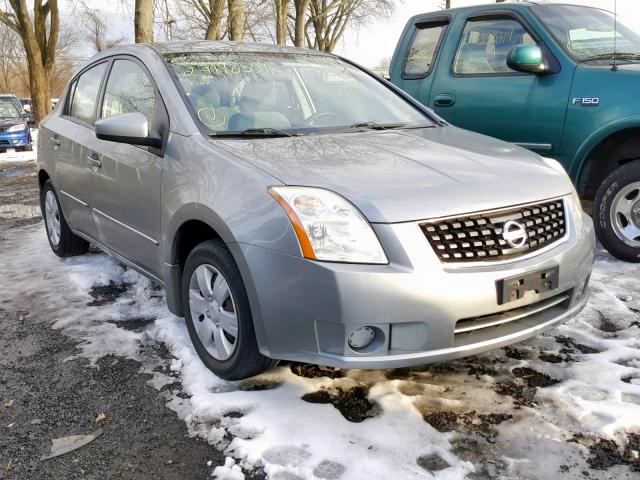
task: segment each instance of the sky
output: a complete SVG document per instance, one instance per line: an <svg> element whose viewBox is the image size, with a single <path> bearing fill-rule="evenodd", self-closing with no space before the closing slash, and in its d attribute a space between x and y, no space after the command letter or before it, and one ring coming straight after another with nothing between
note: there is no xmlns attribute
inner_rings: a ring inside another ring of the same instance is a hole
<svg viewBox="0 0 640 480"><path fill-rule="evenodd" d="M440 9L444 2L443 0L395 0L395 11L390 19L373 21L365 27L361 27L356 30L347 31L339 43L335 53L342 55L366 67L372 68L380 64L383 59L391 57L398 39L408 19L417 14L430 12ZM107 22L113 37L123 36L132 41L133 36L132 13L131 8L122 6L132 2L122 2L118 0L103 0L97 7L102 13ZM628 25L640 30L640 0L617 0L619 18ZM598 7L613 11L614 7L614 0L563 0L563 3L571 3ZM491 3L494 0L451 0L452 8ZM73 21L78 17L73 8L68 8L63 14L64 20ZM86 47L80 56L91 56L90 50ZM74 5L76 0L65 0L67 4Z"/></svg>
<svg viewBox="0 0 640 480"><path fill-rule="evenodd" d="M364 28L346 33L335 52L369 68L377 66L382 59L391 57L398 39L408 19L417 14L430 12L440 9L444 2L440 0L397 0L395 11L390 20L374 21ZM626 24L640 30L640 0L617 0L618 17ZM572 3L597 7L614 11L614 0L563 0L563 3ZM491 0L451 0L452 8L491 3Z"/></svg>

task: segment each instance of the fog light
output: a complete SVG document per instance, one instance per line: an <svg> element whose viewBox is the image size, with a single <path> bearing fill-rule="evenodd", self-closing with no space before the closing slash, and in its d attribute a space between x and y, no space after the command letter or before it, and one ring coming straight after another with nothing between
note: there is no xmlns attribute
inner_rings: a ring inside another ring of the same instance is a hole
<svg viewBox="0 0 640 480"><path fill-rule="evenodd" d="M12 140L13 144L17 144L21 141L19 139L16 139Z"/></svg>
<svg viewBox="0 0 640 480"><path fill-rule="evenodd" d="M366 347L371 344L375 337L375 331L372 327L364 326L366 327L361 327L355 330L349 335L348 339L348 343L351 348L356 349L362 349Z"/></svg>

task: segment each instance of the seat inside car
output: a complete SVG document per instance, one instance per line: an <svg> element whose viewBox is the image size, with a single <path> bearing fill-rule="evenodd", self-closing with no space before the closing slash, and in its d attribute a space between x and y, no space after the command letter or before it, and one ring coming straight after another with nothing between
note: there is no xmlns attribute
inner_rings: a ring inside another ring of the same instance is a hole
<svg viewBox="0 0 640 480"><path fill-rule="evenodd" d="M189 95L189 99L199 119L207 126L215 130L227 130L230 118L240 110L237 107L223 106L221 102L221 97L216 87L212 83L208 84L202 84L194 87Z"/></svg>
<svg viewBox="0 0 640 480"><path fill-rule="evenodd" d="M233 115L229 122L229 129L233 131L238 130L240 131L253 128L274 128L279 129L291 127L291 123L284 114L278 111L284 109L285 112L287 107L278 105L279 96L273 81L258 81L247 83L244 87L239 102L240 112Z"/></svg>

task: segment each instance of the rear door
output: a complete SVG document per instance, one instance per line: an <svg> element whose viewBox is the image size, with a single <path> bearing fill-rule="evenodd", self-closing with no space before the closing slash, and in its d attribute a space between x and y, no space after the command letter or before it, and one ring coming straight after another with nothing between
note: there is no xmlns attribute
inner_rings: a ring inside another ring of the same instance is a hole
<svg viewBox="0 0 640 480"><path fill-rule="evenodd" d="M440 48L444 41L450 20L449 16L438 14L418 18L403 36L395 57L393 58L390 71L391 75L391 82L399 87L424 104L428 102L432 84L434 67L437 61Z"/></svg>
<svg viewBox="0 0 640 480"><path fill-rule="evenodd" d="M49 138L50 157L55 162L55 181L59 199L66 219L72 229L93 237L95 233L94 223L90 211L90 199L88 174L84 145L94 137L93 124L95 120L95 109L102 81L107 69L108 62L104 61L89 67L79 74L70 87L61 117L54 117L49 123L52 129L52 134Z"/></svg>
<svg viewBox="0 0 640 480"><path fill-rule="evenodd" d="M560 147L566 110L572 78L572 70L561 69L558 61L523 17L512 11L482 13L456 17L455 30L460 33L457 39L452 37L448 39L451 46L440 61L430 94L429 104L436 112L454 125L512 142L546 155L557 156ZM513 71L506 64L507 57L512 48L520 44L537 44L542 49L545 60L554 73L539 75ZM458 47L453 48L454 41Z"/></svg>
<svg viewBox="0 0 640 480"><path fill-rule="evenodd" d="M160 236L160 192L163 161L162 152L146 147L100 140L94 136L88 145L87 160L91 165L89 172L93 213L99 241L153 275L158 276L161 271ZM139 61L132 57L116 57L110 67L98 111L99 118L125 113L139 112L145 115L149 124L149 132L160 132L164 139L168 131L168 118L166 110L149 73Z"/></svg>

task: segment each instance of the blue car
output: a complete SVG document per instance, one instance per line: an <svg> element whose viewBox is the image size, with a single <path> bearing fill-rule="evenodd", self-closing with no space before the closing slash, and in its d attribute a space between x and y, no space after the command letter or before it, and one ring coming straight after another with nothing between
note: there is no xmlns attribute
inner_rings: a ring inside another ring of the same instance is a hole
<svg viewBox="0 0 640 480"><path fill-rule="evenodd" d="M27 121L9 98L0 98L0 151L11 148L17 151L32 151L30 128Z"/></svg>

